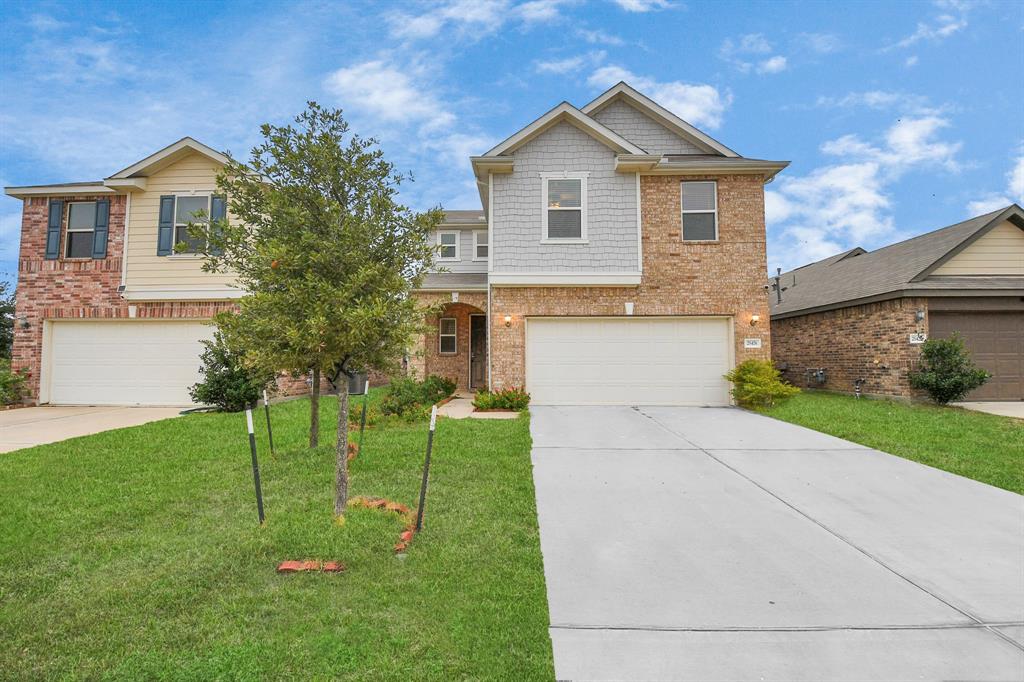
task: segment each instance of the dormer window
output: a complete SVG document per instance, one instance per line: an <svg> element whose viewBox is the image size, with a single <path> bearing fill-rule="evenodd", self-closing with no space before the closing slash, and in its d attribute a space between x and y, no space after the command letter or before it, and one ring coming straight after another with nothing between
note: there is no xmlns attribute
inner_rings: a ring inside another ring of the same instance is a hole
<svg viewBox="0 0 1024 682"><path fill-rule="evenodd" d="M460 259L459 248L459 232L455 231L443 232L438 233L438 241L439 247L438 260L443 261L457 261Z"/></svg>
<svg viewBox="0 0 1024 682"><path fill-rule="evenodd" d="M586 240L587 230L587 177L582 174L576 176L569 173L542 177L542 192L544 199L542 241L556 243L582 242Z"/></svg>

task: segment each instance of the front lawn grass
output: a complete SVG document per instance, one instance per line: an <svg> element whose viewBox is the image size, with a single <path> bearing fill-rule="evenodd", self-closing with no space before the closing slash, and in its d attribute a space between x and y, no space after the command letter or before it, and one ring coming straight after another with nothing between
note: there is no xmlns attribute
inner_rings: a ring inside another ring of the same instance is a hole
<svg viewBox="0 0 1024 682"><path fill-rule="evenodd" d="M951 407L903 403L889 400L857 399L851 396L814 392L806 392L763 412L768 415L1018 493L1024 494L1024 425L1018 420Z"/></svg>
<svg viewBox="0 0 1024 682"><path fill-rule="evenodd" d="M403 560L392 552L403 526L395 513L352 508L343 527L332 523L333 447L307 450L308 400L273 405L276 458L269 457L262 412L257 416L267 525L258 528L244 415L199 414L0 455L0 677L27 679L47 677L196 680L219 679L551 679L554 675L529 450L528 416L508 421L438 420L424 532L416 536ZM366 430L363 453L351 464L351 495L383 496L415 507L426 438L426 422L413 425L393 423ZM349 568L342 574L276 574L281 559L341 559ZM322 428L328 442L336 419L336 399L323 398Z"/></svg>

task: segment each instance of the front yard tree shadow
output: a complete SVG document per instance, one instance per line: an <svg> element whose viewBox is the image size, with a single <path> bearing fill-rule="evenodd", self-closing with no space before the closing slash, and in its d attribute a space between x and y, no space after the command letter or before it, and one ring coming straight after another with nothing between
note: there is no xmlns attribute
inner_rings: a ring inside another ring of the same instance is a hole
<svg viewBox="0 0 1024 682"><path fill-rule="evenodd" d="M218 191L228 199L226 218L190 224L190 233L204 244L204 270L235 273L245 294L239 301L239 311L222 313L215 319L228 345L244 350L246 363L271 371L312 372L309 447L318 446L320 376L328 378L338 395L337 442L335 455L334 516L340 520L347 506L348 378L358 370L391 370L423 323L424 313L410 294L433 262L436 247L428 237L443 217L439 208L417 214L396 201L399 185L409 177L397 173L374 141L352 133L340 110L325 109L310 101L306 110L294 119L294 125L262 125L262 142L253 149L246 164L231 158L217 177Z"/></svg>

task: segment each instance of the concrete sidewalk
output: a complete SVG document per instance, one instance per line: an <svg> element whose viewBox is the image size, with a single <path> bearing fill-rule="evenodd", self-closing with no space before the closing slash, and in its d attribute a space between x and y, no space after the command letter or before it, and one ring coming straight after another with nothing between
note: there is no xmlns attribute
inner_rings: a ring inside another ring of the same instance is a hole
<svg viewBox="0 0 1024 682"><path fill-rule="evenodd" d="M177 416L184 407L49 406L22 408L0 412L0 452L6 452L114 429L122 428Z"/></svg>
<svg viewBox="0 0 1024 682"><path fill-rule="evenodd" d="M960 407L965 409L1024 420L1024 401L993 401L989 402L968 402L952 403L953 406Z"/></svg>
<svg viewBox="0 0 1024 682"><path fill-rule="evenodd" d="M730 408L534 407L532 412L533 459L557 679L571 680L1007 680L1024 678L1024 497L789 424Z"/></svg>

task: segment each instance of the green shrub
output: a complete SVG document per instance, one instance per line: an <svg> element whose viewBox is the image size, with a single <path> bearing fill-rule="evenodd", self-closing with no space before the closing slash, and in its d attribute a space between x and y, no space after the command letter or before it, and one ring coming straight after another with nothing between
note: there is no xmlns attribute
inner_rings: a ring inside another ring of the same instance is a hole
<svg viewBox="0 0 1024 682"><path fill-rule="evenodd" d="M274 379L273 375L245 367L242 363L242 354L229 348L225 343L219 331L216 331L212 341L203 341L205 348L201 355L202 365L200 372L203 378L188 390L194 402L216 406L220 411L233 412L241 411L262 397L262 392Z"/></svg>
<svg viewBox="0 0 1024 682"><path fill-rule="evenodd" d="M432 375L420 381L407 377L393 379L386 389L385 394L380 403L380 412L384 415L392 415L411 418L423 415L432 405L448 397L455 391L456 383L449 379Z"/></svg>
<svg viewBox="0 0 1024 682"><path fill-rule="evenodd" d="M962 399L971 391L981 386L992 376L974 364L959 335L955 333L949 339L929 339L921 347L921 369L910 373L909 377L911 386L917 389L925 390L936 403L943 404Z"/></svg>
<svg viewBox="0 0 1024 682"><path fill-rule="evenodd" d="M511 388L491 393L483 389L476 393L473 404L478 410L510 410L521 411L528 407L530 400L530 395L522 388Z"/></svg>
<svg viewBox="0 0 1024 682"><path fill-rule="evenodd" d="M724 377L733 384L732 395L738 404L745 407L769 407L798 393L799 389L783 381L779 372L770 361L751 359L739 364Z"/></svg>
<svg viewBox="0 0 1024 682"><path fill-rule="evenodd" d="M17 372L11 371L11 363L9 359L0 359L0 402L4 405L14 404L20 402L27 392L25 386L27 372L23 370Z"/></svg>

